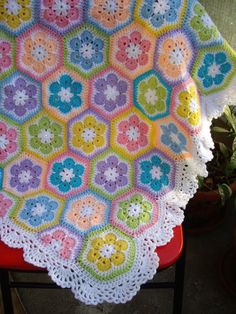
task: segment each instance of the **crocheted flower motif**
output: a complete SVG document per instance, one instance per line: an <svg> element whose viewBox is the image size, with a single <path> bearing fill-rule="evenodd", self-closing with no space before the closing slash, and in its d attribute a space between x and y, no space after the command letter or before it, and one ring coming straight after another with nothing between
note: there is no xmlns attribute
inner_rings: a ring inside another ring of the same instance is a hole
<svg viewBox="0 0 236 314"><path fill-rule="evenodd" d="M169 164L165 163L164 164L158 156L153 156L150 161L146 161L141 162L141 167L142 171L141 176L141 183L150 185L151 189L155 191L160 191L163 186L167 186L169 184L169 180L168 175L170 172L170 168Z"/></svg>
<svg viewBox="0 0 236 314"><path fill-rule="evenodd" d="M130 94L130 84L128 80L122 77L119 73L112 70L107 71L101 77L100 72L98 77L93 81L91 85L92 89L91 98L91 104L93 108L106 117L111 118L115 116L120 112L126 110L130 106L129 102L131 97Z"/></svg>
<svg viewBox="0 0 236 314"><path fill-rule="evenodd" d="M81 24L82 20L82 6L83 4L81 0L66 0L68 1L60 0L44 0L39 2L41 6L40 11L40 16L43 23L50 27L59 32L65 32L72 28Z"/></svg>
<svg viewBox="0 0 236 314"><path fill-rule="evenodd" d="M80 76L89 77L96 72L97 72L107 65L107 53L108 45L107 38L103 34L99 32L86 27L85 29L80 29L76 30L65 37L66 58L68 66L77 71L82 75Z"/></svg>
<svg viewBox="0 0 236 314"><path fill-rule="evenodd" d="M14 46L12 40L13 39L8 38L4 33L0 32L0 79L6 75L13 69L14 61Z"/></svg>
<svg viewBox="0 0 236 314"><path fill-rule="evenodd" d="M136 69L137 69L138 66L146 65L148 61L148 53L150 49L151 43L149 40L143 39L141 32L135 31L134 31L129 35L131 36L123 36L119 39L118 46L118 50L116 54L116 56L117 60L121 63L128 69L132 71Z"/></svg>
<svg viewBox="0 0 236 314"><path fill-rule="evenodd" d="M116 190L118 186L124 186L129 183L128 182L126 175L128 172L128 168L126 164L121 162L120 164L119 161L117 157L115 156L111 156L109 157L108 157L107 161L99 161L97 165L97 169L100 171L96 174L95 181L96 183L100 185L104 185L105 190L110 193L114 193Z"/></svg>
<svg viewBox="0 0 236 314"><path fill-rule="evenodd" d="M169 147L175 154L179 154L187 150L187 142L186 138L183 133L178 130L177 126L173 123L169 123L169 124L160 126L162 133L161 138L161 142L165 145Z"/></svg>
<svg viewBox="0 0 236 314"><path fill-rule="evenodd" d="M12 34L17 34L31 24L33 19L34 11L34 1L32 0L3 0L1 1L0 10L0 25L2 25L7 29L14 33Z"/></svg>
<svg viewBox="0 0 236 314"><path fill-rule="evenodd" d="M113 134L113 138L111 140L111 146L114 150L118 150L129 159L134 159L150 149L151 148L151 144L149 140L152 136L152 126L149 120L144 117L134 108L120 115L115 119L111 123L111 134Z"/></svg>
<svg viewBox="0 0 236 314"><path fill-rule="evenodd" d="M37 113L41 108L41 89L39 84L35 81L23 75L19 72L16 72L3 82L2 89L0 86L1 95L0 112L1 112L19 123L23 123Z"/></svg>
<svg viewBox="0 0 236 314"><path fill-rule="evenodd" d="M2 218L6 216L7 212L9 212L9 211L12 207L14 203L12 199L11 199L7 196L1 192L0 193L0 218Z"/></svg>
<svg viewBox="0 0 236 314"><path fill-rule="evenodd" d="M129 200L126 200L119 203L119 210L117 214L117 218L126 223L129 228L133 229L137 228L140 224L147 223L151 221L151 216L152 204L145 200L141 194L135 194L131 196Z"/></svg>
<svg viewBox="0 0 236 314"><path fill-rule="evenodd" d="M128 271L132 265L134 260L135 252L135 245L132 239L123 233L116 229L110 226L108 226L96 231L90 232L88 235L87 241L85 242L80 255L78 259L79 264L88 271L96 278L99 280L109 280L110 277L114 278Z"/></svg>
<svg viewBox="0 0 236 314"><path fill-rule="evenodd" d="M195 127L200 125L201 114L201 110L199 102L199 100L196 88L194 85L190 85L187 89L182 90L178 95L177 105L176 110L177 116L180 117L186 121L187 121L190 126L191 127Z"/></svg>
<svg viewBox="0 0 236 314"><path fill-rule="evenodd" d="M155 30L160 29L161 26L172 24L178 21L178 15L179 15L178 11L181 6L183 1L179 0L143 0L141 5L140 14L141 18L148 21Z"/></svg>
<svg viewBox="0 0 236 314"><path fill-rule="evenodd" d="M16 155L19 150L18 143L19 139L18 137L18 133L19 131L14 127L12 127L8 124L1 120L0 121L0 164L4 163Z"/></svg>
<svg viewBox="0 0 236 314"><path fill-rule="evenodd" d="M68 201L65 207L64 219L63 220L69 227L73 227L75 231L83 232L87 232L99 226L103 225L107 221L108 211L110 208L110 202L106 200L99 195L89 191L85 191L85 192L78 195Z"/></svg>
<svg viewBox="0 0 236 314"><path fill-rule="evenodd" d="M183 32L180 31L176 32L176 31L169 34L163 36L161 40L159 40L157 44L156 55L155 57L157 70L161 72L164 78L172 84L184 79L188 75L190 66L192 61L193 54L193 50L191 46L190 42L187 37Z"/></svg>
<svg viewBox="0 0 236 314"><path fill-rule="evenodd" d="M150 120L155 120L168 114L169 113L170 91L171 91L170 87L165 84L158 76L156 72L152 71L144 74L137 78L134 82L134 100L136 107L142 111Z"/></svg>
<svg viewBox="0 0 236 314"><path fill-rule="evenodd" d="M151 137L152 127L149 121L144 119L144 117L139 114L140 113L132 110L123 114L112 121L112 131L113 137L111 140L111 145L114 150L120 149L123 155L123 152L128 159L133 159L140 155L146 151L150 148L150 144L148 139Z"/></svg>
<svg viewBox="0 0 236 314"><path fill-rule="evenodd" d="M95 159L92 163L92 171L93 175L90 179L90 188L97 190L106 197L110 199L130 188L132 181L132 172L131 165L124 159L120 156L114 153L110 152L104 154L100 154L97 160Z"/></svg>
<svg viewBox="0 0 236 314"><path fill-rule="evenodd" d="M63 131L62 126L54 121L51 121L49 117L44 116L39 119L39 120L37 124L31 124L29 127L29 132L30 138L29 147L43 154L43 155L47 155L54 152L59 149L63 146Z"/></svg>
<svg viewBox="0 0 236 314"><path fill-rule="evenodd" d="M220 35L215 24L214 24L202 5L200 3L196 3L193 9L192 17L189 22L189 24L193 30L194 30L201 42L207 43L207 42L218 39Z"/></svg>
<svg viewBox="0 0 236 314"><path fill-rule="evenodd" d="M18 192L23 193L30 190L34 190L40 187L40 181L42 173L42 166L37 164L35 164L28 158L24 159L18 163L13 164L10 168L10 177L9 184L11 188Z"/></svg>
<svg viewBox="0 0 236 314"><path fill-rule="evenodd" d="M46 196L39 196L36 198L31 198L26 200L25 205L21 211L20 212L19 217L24 220L28 222L31 226L36 227L46 222L51 222L55 217L55 211L56 211L58 207L58 203L55 201Z"/></svg>
<svg viewBox="0 0 236 314"><path fill-rule="evenodd" d="M113 206L111 214L110 219L111 224L120 229L126 233L134 237L138 236L146 230L151 227L157 222L158 216L158 207L157 202L146 193L142 189L142 191L135 189L130 191L113 201Z"/></svg>
<svg viewBox="0 0 236 314"><path fill-rule="evenodd" d="M94 157L94 155L108 147L109 141L108 133L109 129L108 130L107 122L96 114L91 111L87 111L78 116L74 119L70 121L69 128L69 144L71 149L75 152L81 153L80 154L85 157L90 158Z"/></svg>
<svg viewBox="0 0 236 314"><path fill-rule="evenodd" d="M65 159L61 162L57 162L53 163L52 167L52 171L49 179L51 184L57 188L60 192L65 193L70 191L73 189L78 188L82 185L82 181L83 175L85 171L85 166L74 161L73 158L69 157Z"/></svg>
<svg viewBox="0 0 236 314"><path fill-rule="evenodd" d="M82 239L78 236L75 237L72 233L69 232L65 229L60 227L56 227L49 231L47 230L40 235L40 239L43 244L50 249L50 251L57 255L57 257L58 257L64 260L72 260L78 252L80 248L82 243Z"/></svg>
<svg viewBox="0 0 236 314"><path fill-rule="evenodd" d="M47 171L46 188L55 194L63 198L67 198L72 195L74 195L88 187L89 162L89 161L69 152L64 153L56 156L50 161Z"/></svg>
<svg viewBox="0 0 236 314"><path fill-rule="evenodd" d="M130 25L123 29L110 36L110 62L113 67L119 70L126 76L132 79L136 78L139 75L149 70L153 67L153 57L155 46L156 38L147 31L137 23L133 22Z"/></svg>
<svg viewBox="0 0 236 314"><path fill-rule="evenodd" d="M132 10L133 6L133 0L121 0L123 1L115 0L97 0L99 1L89 0L89 10L88 15L89 19L97 25L97 26L102 28L105 32L112 33L122 26L126 25L131 19Z"/></svg>
<svg viewBox="0 0 236 314"><path fill-rule="evenodd" d="M74 81L70 75L65 74L60 77L58 81L52 82L49 86L50 95L49 98L49 104L54 107L58 108L59 111L65 114L69 112L74 108L76 108L80 107L82 103L80 95L82 90L82 84L79 82Z"/></svg>
<svg viewBox="0 0 236 314"><path fill-rule="evenodd" d="M56 69L62 62L62 48L61 43L59 39L55 34L51 32L47 29L40 26L35 26L17 38L17 47L19 52L17 60L17 65L20 70L26 73L30 76L39 80L43 80L48 74Z"/></svg>
<svg viewBox="0 0 236 314"><path fill-rule="evenodd" d="M175 170L174 163L163 154L155 151L141 157L135 161L136 180L136 184L139 188L144 189L152 193L153 195L166 193L168 191L173 188L174 182L173 177Z"/></svg>
<svg viewBox="0 0 236 314"><path fill-rule="evenodd" d="M96 264L98 270L103 272L108 270L115 266L119 266L123 264L125 260L125 252L128 248L128 243L123 240L118 240L115 234L109 233L103 238L100 237L93 239L92 246L87 256L88 261Z"/></svg>
<svg viewBox="0 0 236 314"><path fill-rule="evenodd" d="M197 75L197 79L200 84L199 88L201 88L201 90L205 92L214 90L218 88L221 88L224 84L226 79L231 72L232 68L232 65L226 53L222 51L223 52L210 52L205 54L200 66L197 71L196 75L195 76Z"/></svg>
<svg viewBox="0 0 236 314"><path fill-rule="evenodd" d="M128 121L123 121L119 123L118 128L120 132L118 135L117 139L118 143L124 145L128 150L132 152L138 150L140 146L141 147L145 147L148 143L147 132L148 134L148 126L143 122L139 120L138 116L134 115L133 115L129 117Z"/></svg>

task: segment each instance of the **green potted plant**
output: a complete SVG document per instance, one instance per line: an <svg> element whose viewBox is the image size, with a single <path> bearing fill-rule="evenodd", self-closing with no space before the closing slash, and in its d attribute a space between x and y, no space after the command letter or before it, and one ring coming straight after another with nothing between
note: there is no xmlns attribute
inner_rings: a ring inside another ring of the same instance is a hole
<svg viewBox="0 0 236 314"><path fill-rule="evenodd" d="M199 188L197 192L187 205L186 212L185 226L188 231L194 233L207 231L218 225L224 216L225 212L225 205L228 200L236 190L236 111L234 107L226 106L223 115L219 118L213 121L212 127L211 131L215 146L213 153L213 159L207 163L208 176L207 178L199 177Z"/></svg>

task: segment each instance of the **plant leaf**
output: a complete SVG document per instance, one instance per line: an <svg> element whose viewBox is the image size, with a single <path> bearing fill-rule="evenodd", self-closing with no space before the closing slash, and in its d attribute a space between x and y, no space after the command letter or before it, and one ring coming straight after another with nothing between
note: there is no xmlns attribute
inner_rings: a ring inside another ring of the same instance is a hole
<svg viewBox="0 0 236 314"><path fill-rule="evenodd" d="M221 127L215 126L216 127L212 127L212 129L214 132L221 133L229 133L230 131L226 129Z"/></svg>
<svg viewBox="0 0 236 314"><path fill-rule="evenodd" d="M234 151L231 157L230 162L236 162L236 151Z"/></svg>
<svg viewBox="0 0 236 314"><path fill-rule="evenodd" d="M197 177L198 181L198 185L199 189L202 189L204 185L204 177L200 176Z"/></svg>
<svg viewBox="0 0 236 314"><path fill-rule="evenodd" d="M221 204L224 205L225 205L226 201L230 198L232 194L232 190L231 190L230 186L224 183L225 184L218 184L218 190L221 197Z"/></svg>
<svg viewBox="0 0 236 314"><path fill-rule="evenodd" d="M228 124L232 127L235 133L236 133L236 119L234 115L233 115L229 106L225 106L224 113L227 119Z"/></svg>
<svg viewBox="0 0 236 314"><path fill-rule="evenodd" d="M232 147L233 154L236 154L236 137L235 137L233 142Z"/></svg>
<svg viewBox="0 0 236 314"><path fill-rule="evenodd" d="M223 143L219 143L219 147L221 152L226 159L229 157L229 152L227 146Z"/></svg>

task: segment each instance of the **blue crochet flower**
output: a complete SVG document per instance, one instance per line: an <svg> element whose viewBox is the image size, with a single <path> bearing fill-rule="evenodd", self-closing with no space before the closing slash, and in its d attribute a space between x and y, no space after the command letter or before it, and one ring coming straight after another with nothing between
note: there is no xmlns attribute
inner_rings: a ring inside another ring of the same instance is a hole
<svg viewBox="0 0 236 314"><path fill-rule="evenodd" d="M2 166L1 168L0 166L0 190L2 190L3 180L4 175L3 170Z"/></svg>
<svg viewBox="0 0 236 314"><path fill-rule="evenodd" d="M170 123L167 125L161 125L162 132L161 139L162 143L170 148L174 153L178 154L182 152L182 151L186 151L186 147L187 141L185 137L178 129L174 123Z"/></svg>
<svg viewBox="0 0 236 314"><path fill-rule="evenodd" d="M178 17L177 11L178 9L181 5L181 0L144 0L141 9L141 17L148 20L152 25L153 27L157 28L162 26L165 22L170 23L172 23L176 21Z"/></svg>
<svg viewBox="0 0 236 314"><path fill-rule="evenodd" d="M68 157L62 162L55 162L53 165L52 169L52 173L50 176L50 183L58 188L59 191L65 193L71 190L71 189L80 187L82 183L82 179L81 177L83 174L85 170L84 166L75 162L72 158Z"/></svg>
<svg viewBox="0 0 236 314"><path fill-rule="evenodd" d="M70 57L71 62L78 64L85 70L91 70L93 67L103 63L104 57L104 50L103 52L104 45L104 41L100 38L94 36L93 33L88 30L84 30L79 36L71 39L70 42L70 47L72 50Z"/></svg>
<svg viewBox="0 0 236 314"><path fill-rule="evenodd" d="M22 211L20 213L20 218L27 221L31 226L35 227L39 226L44 223L47 223L53 220L54 220L57 208L58 208L59 204L55 201L46 196L40 196L31 199L27 199L24 206Z"/></svg>
<svg viewBox="0 0 236 314"><path fill-rule="evenodd" d="M77 108L81 106L82 102L81 99L80 94L82 90L82 84L79 82L73 80L70 75L65 74L60 77L59 81L52 82L49 87L49 92L50 90L51 94L49 98L49 104L53 107L54 107L58 108L60 112L65 113L66 113L70 112L73 108Z"/></svg>
<svg viewBox="0 0 236 314"><path fill-rule="evenodd" d="M141 162L141 169L142 171L140 179L141 179L141 183L145 185L149 185L151 189L155 191L155 192L159 192L163 187L168 186L169 182L168 174L169 174L171 169L169 164L162 162L162 160L157 156L153 156L152 155L151 160L145 160Z"/></svg>
<svg viewBox="0 0 236 314"><path fill-rule="evenodd" d="M210 53L206 54L203 60L203 65L199 68L198 73L198 77L201 78L203 86L206 88L209 88L215 85L219 86L224 80L226 76L230 71L232 67L232 65L228 62L227 57L227 55L223 52L219 52L217 53Z"/></svg>

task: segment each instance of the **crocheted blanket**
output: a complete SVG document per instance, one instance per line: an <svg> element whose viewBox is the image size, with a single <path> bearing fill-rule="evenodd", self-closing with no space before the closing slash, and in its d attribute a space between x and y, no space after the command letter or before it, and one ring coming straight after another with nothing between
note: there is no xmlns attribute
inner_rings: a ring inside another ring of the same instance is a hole
<svg viewBox="0 0 236 314"><path fill-rule="evenodd" d="M154 249L169 242L173 235L173 228L183 222L183 210L197 188L197 175L207 176L205 163L212 158L213 143L210 133L211 120L222 113L225 105L236 103L236 54L223 38L201 4L194 0L1 0L0 9L0 196L0 238L10 246L24 249L24 259L35 265L47 268L50 276L59 286L71 288L76 298L88 304L96 304L104 301L117 303L129 301L147 280L152 279L158 267L159 259Z"/></svg>

